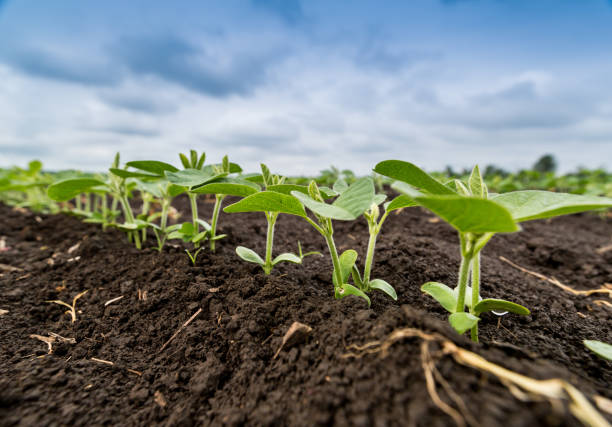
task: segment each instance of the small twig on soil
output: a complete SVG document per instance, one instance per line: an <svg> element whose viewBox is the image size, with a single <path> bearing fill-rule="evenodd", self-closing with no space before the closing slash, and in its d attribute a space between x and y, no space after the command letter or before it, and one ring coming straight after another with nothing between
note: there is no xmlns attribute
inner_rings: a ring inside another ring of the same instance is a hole
<svg viewBox="0 0 612 427"><path fill-rule="evenodd" d="M604 300L593 300L594 304L599 305L604 305L612 308L612 303L609 302Z"/></svg>
<svg viewBox="0 0 612 427"><path fill-rule="evenodd" d="M169 345L171 341L176 338L181 331L186 327L201 313L202 309L203 308L200 308L174 333L168 341L166 341L160 349L159 352L161 352Z"/></svg>
<svg viewBox="0 0 612 427"><path fill-rule="evenodd" d="M593 294L602 293L607 294L612 298L612 291L611 287L606 284L600 288L596 289L588 290L576 290L562 283L554 277L550 278L544 275L527 269L516 264L501 255L499 258L502 261L507 263L513 267L523 272L534 276L544 281L551 283L567 292L571 293L575 295L580 295L589 296Z"/></svg>
<svg viewBox="0 0 612 427"><path fill-rule="evenodd" d="M76 344L76 338L67 338L63 337L58 334L52 332L48 332L48 337L43 336L35 334L30 335L30 338L37 339L44 342L48 345L48 354L53 354L52 344L58 341L62 342L66 342L70 344Z"/></svg>
<svg viewBox="0 0 612 427"><path fill-rule="evenodd" d="M23 271L23 269L16 267L11 266L6 264L0 264L0 271L7 272L12 272Z"/></svg>
<svg viewBox="0 0 612 427"><path fill-rule="evenodd" d="M0 309L0 316L10 313L9 312L8 310Z"/></svg>
<svg viewBox="0 0 612 427"><path fill-rule="evenodd" d="M604 253L609 251L612 250L612 244L610 244L605 246L604 246L597 249L596 250L595 252L598 254L604 254Z"/></svg>
<svg viewBox="0 0 612 427"><path fill-rule="evenodd" d="M273 360L277 358L280 353L283 349L287 349L305 340L312 330L313 329L309 326L299 322L293 322L292 324L285 334L283 338L280 346L273 357Z"/></svg>
<svg viewBox="0 0 612 427"><path fill-rule="evenodd" d="M121 300L124 296L122 294L121 296L114 298L105 302L104 305L105 306L107 306L117 301Z"/></svg>
<svg viewBox="0 0 612 427"><path fill-rule="evenodd" d="M115 366L115 363L111 361L95 358L93 357L89 360L99 363L111 366ZM140 376L142 376L142 372L127 368L125 368L125 370L133 374Z"/></svg>

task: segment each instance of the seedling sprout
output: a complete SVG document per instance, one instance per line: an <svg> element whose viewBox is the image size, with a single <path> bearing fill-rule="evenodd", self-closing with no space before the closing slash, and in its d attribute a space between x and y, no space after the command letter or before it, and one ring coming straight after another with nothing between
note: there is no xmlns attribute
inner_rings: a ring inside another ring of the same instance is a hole
<svg viewBox="0 0 612 427"><path fill-rule="evenodd" d="M71 321L72 323L76 322L76 303L78 299L85 295L88 291L86 290L76 295L73 300L72 305L71 305L60 300L49 300L45 302L49 303L53 303L57 304L62 305L70 309L66 311L66 314L70 314L71 316Z"/></svg>

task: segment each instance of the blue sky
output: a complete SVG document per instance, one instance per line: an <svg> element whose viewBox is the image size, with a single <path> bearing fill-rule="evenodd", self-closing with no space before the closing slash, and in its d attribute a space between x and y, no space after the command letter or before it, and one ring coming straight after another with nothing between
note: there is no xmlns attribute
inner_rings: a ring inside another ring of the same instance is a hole
<svg viewBox="0 0 612 427"><path fill-rule="evenodd" d="M177 152L197 147L212 160L226 154L252 171L263 161L276 171L289 175L315 173L331 164L365 173L379 160L398 157L431 169L442 169L447 163L457 168L493 163L511 169L531 165L541 154L555 153L564 172L582 165L612 169L612 0L447 0L367 1L291 0L163 1L0 0L0 167L40 158L48 168L104 169L118 150L125 160L156 159L177 162Z"/></svg>

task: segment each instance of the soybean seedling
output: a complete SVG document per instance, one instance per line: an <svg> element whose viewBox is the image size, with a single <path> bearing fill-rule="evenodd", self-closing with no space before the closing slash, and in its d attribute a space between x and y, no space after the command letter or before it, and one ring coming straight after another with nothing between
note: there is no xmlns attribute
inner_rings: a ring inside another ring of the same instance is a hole
<svg viewBox="0 0 612 427"><path fill-rule="evenodd" d="M237 255L245 261L257 264L261 266L265 274L269 275L275 265L281 262L290 262L300 264L307 255L321 254L317 252L309 252L303 255L301 246L298 240L298 254L290 253L283 253L272 259L275 224L281 211L267 210L262 210L266 217L267 223L266 250L264 260L253 250L239 245L236 249ZM261 180L264 187L264 191L284 188L285 177L271 174L269 168L265 165L261 163ZM253 196L248 196L224 209L225 213L247 212L261 209L262 206L252 204Z"/></svg>
<svg viewBox="0 0 612 427"><path fill-rule="evenodd" d="M190 156L180 153L179 156L185 169L174 172L166 171L165 174L168 180L173 183L180 186L186 187L188 196L190 201L192 216L192 228L187 229L194 233L190 236L183 235L182 238L190 237L195 248L198 248L204 237L210 239L210 247L213 252L215 249L215 242L226 235L216 235L219 214L223 200L228 194L215 193L215 204L210 225L199 219L198 215L197 200L197 195L208 192L201 187L203 187L226 178L229 174L243 171L237 164L229 162L227 156L224 157L222 163L217 165L204 165L206 156L203 152L199 157L195 150L190 150ZM202 236L199 230L200 225L204 227L206 235ZM176 233L181 233L179 229Z"/></svg>
<svg viewBox="0 0 612 427"><path fill-rule="evenodd" d="M129 239L134 242L137 248L141 249L141 243L138 231L148 225L143 221L135 219L133 212L128 199L130 194L130 186L127 181L128 177L125 173L125 169L119 169L119 165L120 157L118 152L110 169L110 173L106 181L95 178L72 178L59 181L49 186L48 190L48 194L51 199L58 201L67 201L74 198L85 192L95 192L103 194L109 194L121 204L124 216L124 224L113 224L118 228L127 233Z"/></svg>
<svg viewBox="0 0 612 427"><path fill-rule="evenodd" d="M355 295L365 299L369 306L371 301L364 291L357 286L348 283L348 279L353 270L357 257L357 252L351 249L347 250L339 256L333 237L333 228L332 219L339 220L354 220L367 211L376 200L373 182L369 176L358 180L343 190L341 194L330 204L326 203L316 182L312 181L309 186L307 194L295 190L290 193L315 214L316 222L305 216L304 219L323 236L327 244L332 259L333 269L332 281L334 286L334 293L336 298L342 298L349 295Z"/></svg>
<svg viewBox="0 0 612 427"><path fill-rule="evenodd" d="M66 314L70 314L71 316L71 321L72 323L76 322L76 301L88 292L87 290L76 295L73 300L72 305L71 305L60 300L49 300L45 302L49 303L53 303L57 304L62 305L70 309L66 311Z"/></svg>
<svg viewBox="0 0 612 427"><path fill-rule="evenodd" d="M612 206L612 199L539 191L520 191L501 194L490 195L477 166L473 170L466 184L456 179L447 185L442 184L413 164L396 160L390 160L379 163L374 170L381 174L397 180L393 185L395 189L406 194L418 204L432 211L458 231L460 240L461 258L458 283L454 290L439 282L428 282L422 286L422 291L432 296L450 313L449 322L460 334L470 330L473 341L478 341L478 325L479 317L483 312L494 311L510 312L523 315L531 314L528 309L518 304L500 299L482 299L480 295L480 252L495 233L506 233L520 231L519 223L527 220L548 218L565 214ZM470 312L464 312L467 304ZM471 288L469 285L471 271ZM420 192L413 188L420 188Z"/></svg>

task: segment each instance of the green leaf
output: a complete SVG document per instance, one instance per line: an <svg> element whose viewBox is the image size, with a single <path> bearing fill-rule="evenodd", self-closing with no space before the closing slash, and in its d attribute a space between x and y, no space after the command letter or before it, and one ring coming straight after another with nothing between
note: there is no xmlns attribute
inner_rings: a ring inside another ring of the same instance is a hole
<svg viewBox="0 0 612 427"><path fill-rule="evenodd" d="M292 253L283 253L274 258L275 259L271 262L273 266L280 262L289 262L297 264L301 264L302 263L302 259L296 255Z"/></svg>
<svg viewBox="0 0 612 427"><path fill-rule="evenodd" d="M159 178L155 175L145 173L128 171L124 169L113 168L109 168L109 171L113 174L119 177L124 178Z"/></svg>
<svg viewBox="0 0 612 427"><path fill-rule="evenodd" d="M308 188L307 186L292 184L278 184L276 185L271 185L266 188L266 191L271 191L278 192L284 194L290 195L292 191L297 191L302 193L308 195ZM328 199L336 196L335 192L328 190L326 191L324 187L319 188L321 195L324 199Z"/></svg>
<svg viewBox="0 0 612 427"><path fill-rule="evenodd" d="M105 186L104 182L96 179L86 178L77 178L75 179L69 179L57 182L49 186L47 193L52 200L61 201L66 201L71 199L81 193L86 192L93 187L101 186Z"/></svg>
<svg viewBox="0 0 612 427"><path fill-rule="evenodd" d="M406 207L413 207L418 205L413 199L406 195L400 195L396 197L391 201L384 204L385 212L389 212Z"/></svg>
<svg viewBox="0 0 612 427"><path fill-rule="evenodd" d="M220 240L228 236L226 235L228 234L220 234L222 235L217 235L211 238L212 241L215 241Z"/></svg>
<svg viewBox="0 0 612 427"><path fill-rule="evenodd" d="M357 259L358 255L355 250L350 249L345 251L340 255L339 260L341 272L342 282L344 283L346 282Z"/></svg>
<svg viewBox="0 0 612 427"><path fill-rule="evenodd" d="M370 280L369 287L372 289L377 289L389 295L392 299L397 300L397 296L396 292L392 286L388 283L385 281L381 279L375 279L371 281Z"/></svg>
<svg viewBox="0 0 612 427"><path fill-rule="evenodd" d="M467 196L468 197L472 195L470 190L468 188L461 180L455 178L454 182L454 186L456 190L459 195Z"/></svg>
<svg viewBox="0 0 612 427"><path fill-rule="evenodd" d="M456 194L450 189L436 180L424 171L413 164L408 162L397 160L389 160L378 163L373 170L380 174L396 180L402 181L429 193L441 195L451 195Z"/></svg>
<svg viewBox="0 0 612 427"><path fill-rule="evenodd" d="M245 212L276 212L289 214L304 217L306 217L306 213L303 207L298 200L291 196L271 191L265 191L253 194L235 203L224 208L224 212L230 213Z"/></svg>
<svg viewBox="0 0 612 427"><path fill-rule="evenodd" d="M340 178L333 184L333 190L339 194L341 194L348 189L348 185L344 179Z"/></svg>
<svg viewBox="0 0 612 427"><path fill-rule="evenodd" d="M583 340L583 344L590 350L599 356L612 362L612 345L600 341L594 340Z"/></svg>
<svg viewBox="0 0 612 427"><path fill-rule="evenodd" d="M533 190L526 190L493 195L489 198L505 207L511 214L515 221L519 222L531 220L548 218L568 214L576 213L595 209L612 207L612 198L589 196Z"/></svg>
<svg viewBox="0 0 612 427"><path fill-rule="evenodd" d="M192 190L193 193L204 194L219 194L245 197L258 192L260 188L257 184L244 180L229 178L223 178L219 180L196 188Z"/></svg>
<svg viewBox="0 0 612 427"><path fill-rule="evenodd" d="M181 153L179 153L179 156L182 164L185 169L191 168L191 165L188 158L187 158L185 154Z"/></svg>
<svg viewBox="0 0 612 427"><path fill-rule="evenodd" d="M199 218L196 220L198 224L202 226L206 231L211 230L211 225L209 224L205 221Z"/></svg>
<svg viewBox="0 0 612 427"><path fill-rule="evenodd" d="M207 173L201 170L195 169L186 169L175 172L165 172L167 179L172 183L180 186L187 187L192 187L202 185L207 183L213 180L223 177L223 175L218 175Z"/></svg>
<svg viewBox="0 0 612 427"><path fill-rule="evenodd" d="M190 222L184 222L186 223L182 223L180 228L179 231L181 233L187 235L192 235L195 233L195 229L192 223Z"/></svg>
<svg viewBox="0 0 612 427"><path fill-rule="evenodd" d="M387 198L387 195L385 194L375 194L373 201L373 204L376 204L377 206L384 202Z"/></svg>
<svg viewBox="0 0 612 427"><path fill-rule="evenodd" d="M219 164L215 164L207 165L201 170L206 173L215 174L215 169L219 169L224 170L223 167L223 163L217 163ZM238 164L230 162L229 165L229 172L230 174L243 172L243 170Z"/></svg>
<svg viewBox="0 0 612 427"><path fill-rule="evenodd" d="M478 165L475 165L473 169L469 178L468 182L470 190L473 196L481 198L486 198L486 186L482 178Z"/></svg>
<svg viewBox="0 0 612 427"><path fill-rule="evenodd" d="M336 289L335 295L337 299L343 298L349 295L353 295L361 297L367 301L369 307L371 306L371 302L369 297L361 290L347 283L345 283Z"/></svg>
<svg viewBox="0 0 612 427"><path fill-rule="evenodd" d="M178 169L172 165L164 162L151 160L145 160L143 161L131 161L126 163L126 166L132 167L140 170L160 176L164 176L165 171L174 172L178 172Z"/></svg>
<svg viewBox="0 0 612 427"><path fill-rule="evenodd" d="M480 319L472 314L464 312L454 313L449 316L449 321L452 327L460 334L462 334L471 329L475 326Z"/></svg>
<svg viewBox="0 0 612 427"><path fill-rule="evenodd" d="M236 251L237 255L245 261L261 265L265 264L264 260L260 257L257 253L250 249L242 246L237 246Z"/></svg>
<svg viewBox="0 0 612 427"><path fill-rule="evenodd" d="M208 231L202 231L191 238L190 241L194 243L198 243L202 241L203 240L205 240L209 233Z"/></svg>
<svg viewBox="0 0 612 427"><path fill-rule="evenodd" d="M358 180L346 189L332 204L333 206L342 208L351 214L356 218L362 214L371 207L375 197L375 190L372 178L371 177L365 177Z"/></svg>
<svg viewBox="0 0 612 427"><path fill-rule="evenodd" d="M168 193L171 198L175 197L184 192L188 190L188 188L184 186L180 186L175 184L171 184L167 187L168 189Z"/></svg>
<svg viewBox="0 0 612 427"><path fill-rule="evenodd" d="M495 232L514 232L520 229L515 222L506 208L490 200L454 195L456 196L424 196L416 197L416 201L421 205L429 209L459 231L463 233L468 232L478 233Z"/></svg>
<svg viewBox="0 0 612 427"><path fill-rule="evenodd" d="M291 194L313 212L323 217L339 220L355 220L359 215L355 216L349 212L342 208L313 200L311 197L298 191L292 191Z"/></svg>
<svg viewBox="0 0 612 427"><path fill-rule="evenodd" d="M455 291L446 285L438 282L427 282L421 286L421 291L426 293L433 297L437 301L441 304L443 308L452 313L456 312L457 300Z"/></svg>
<svg viewBox="0 0 612 427"><path fill-rule="evenodd" d="M499 299L483 299L474 307L474 311L478 316L482 313L496 310L501 311L505 311L521 315L530 315L530 310L523 306L512 302Z"/></svg>

